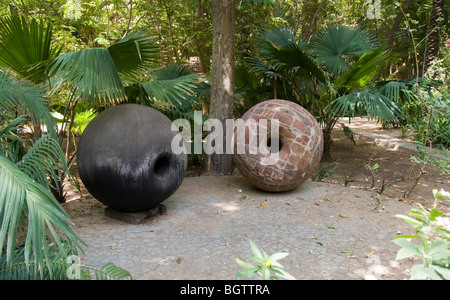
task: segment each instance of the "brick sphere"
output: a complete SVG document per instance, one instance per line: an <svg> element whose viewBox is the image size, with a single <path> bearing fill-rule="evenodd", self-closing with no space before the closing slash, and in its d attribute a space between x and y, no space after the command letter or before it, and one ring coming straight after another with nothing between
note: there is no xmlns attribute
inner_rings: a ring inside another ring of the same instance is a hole
<svg viewBox="0 0 450 300"><path fill-rule="evenodd" d="M258 104L245 113L242 119L246 121L252 118L257 121L265 118L270 126L270 119L278 119L279 123L279 152L272 154L263 154L259 152L256 154L250 154L249 149L249 144L248 129L246 130L245 149L245 154L240 154L235 151L235 162L237 167L243 176L247 178L252 185L262 190L272 192L282 192L292 190L296 188L309 178L314 170L320 163L323 152L323 135L320 126L314 117L305 109L299 105L289 101L283 100L270 100ZM267 159L271 159L271 163L267 164ZM274 142L272 137L267 138ZM270 128L267 133L270 134Z"/></svg>

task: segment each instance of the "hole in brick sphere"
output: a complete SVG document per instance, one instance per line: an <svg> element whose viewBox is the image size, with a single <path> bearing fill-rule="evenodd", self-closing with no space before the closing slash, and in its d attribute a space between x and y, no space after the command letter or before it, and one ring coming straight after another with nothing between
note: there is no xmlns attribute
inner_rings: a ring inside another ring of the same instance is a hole
<svg viewBox="0 0 450 300"><path fill-rule="evenodd" d="M282 149L283 145L280 139L278 138L273 137L269 137L267 141L267 146L270 153L277 153Z"/></svg>
<svg viewBox="0 0 450 300"><path fill-rule="evenodd" d="M164 177L169 172L170 168L171 161L170 156L166 155L165 155L158 157L154 165L154 167L153 171L155 175L156 176L161 178Z"/></svg>

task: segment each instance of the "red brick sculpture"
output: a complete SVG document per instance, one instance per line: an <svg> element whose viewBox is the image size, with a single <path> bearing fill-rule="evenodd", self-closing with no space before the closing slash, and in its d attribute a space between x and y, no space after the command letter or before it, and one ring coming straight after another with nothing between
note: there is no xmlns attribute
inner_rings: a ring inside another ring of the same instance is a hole
<svg viewBox="0 0 450 300"><path fill-rule="evenodd" d="M263 119L267 119L269 128L271 118L279 121L279 138L268 136L269 143L279 142L279 151L264 154L260 152L251 155L248 150L250 142L249 129L245 128L245 154L235 152L235 159L236 165L242 175L246 177L252 185L264 191L281 192L292 190L296 188L309 178L314 170L320 163L323 151L323 136L320 126L313 116L305 109L299 105L285 100L270 100L258 104L245 113L241 120L246 121L252 118L257 121ZM242 129L236 129L235 138L238 133ZM258 144L260 138L258 134ZM269 136L271 131L268 129Z"/></svg>

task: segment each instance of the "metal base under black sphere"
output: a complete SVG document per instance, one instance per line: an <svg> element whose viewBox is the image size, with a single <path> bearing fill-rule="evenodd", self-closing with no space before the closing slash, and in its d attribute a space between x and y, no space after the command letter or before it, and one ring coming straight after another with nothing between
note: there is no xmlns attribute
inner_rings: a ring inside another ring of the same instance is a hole
<svg viewBox="0 0 450 300"><path fill-rule="evenodd" d="M116 210L126 212L139 212L153 209L169 197L177 190L184 178L187 166L187 158L186 154L176 155L171 151L171 143L173 138L178 132L171 130L172 121L160 112L152 108L135 104L123 104L108 109L97 116L86 128L80 139L77 152L77 163L80 177L87 190L98 200L104 204Z"/></svg>

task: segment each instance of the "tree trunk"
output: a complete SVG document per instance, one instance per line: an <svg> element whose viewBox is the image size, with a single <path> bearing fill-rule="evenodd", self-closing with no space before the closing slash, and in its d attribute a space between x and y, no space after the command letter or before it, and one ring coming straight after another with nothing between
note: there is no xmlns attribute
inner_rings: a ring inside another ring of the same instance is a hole
<svg viewBox="0 0 450 300"><path fill-rule="evenodd" d="M393 40L394 34L397 32L404 17L404 14L408 14L406 13L410 10L412 3L413 5L414 0L408 0L404 7L399 12L397 15L397 17L393 26L391 30L387 36L386 41L388 47L391 47Z"/></svg>
<svg viewBox="0 0 450 300"><path fill-rule="evenodd" d="M234 92L235 84L234 76L235 70L235 0L213 0L211 6L211 11L213 35L212 72L211 81L211 93L210 114L212 117L221 121L223 125L223 140L224 144L223 148L225 152L226 134L225 125L226 119L232 119L233 115ZM231 169L232 155L223 153L221 154L214 153L206 156L206 169L209 175L226 175L231 173Z"/></svg>
<svg viewBox="0 0 450 300"><path fill-rule="evenodd" d="M440 39L440 27L442 23L442 19L444 16L444 12L445 0L434 0L430 16L430 19L427 34L427 38L423 68L423 75L427 72L433 61L437 58L439 53Z"/></svg>
<svg viewBox="0 0 450 300"><path fill-rule="evenodd" d="M320 11L324 6L326 4L326 0L321 1L321 3L317 0L305 0L303 3L302 19L303 23L302 32L302 37L304 41L308 41L313 34L317 25L318 15Z"/></svg>

